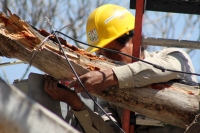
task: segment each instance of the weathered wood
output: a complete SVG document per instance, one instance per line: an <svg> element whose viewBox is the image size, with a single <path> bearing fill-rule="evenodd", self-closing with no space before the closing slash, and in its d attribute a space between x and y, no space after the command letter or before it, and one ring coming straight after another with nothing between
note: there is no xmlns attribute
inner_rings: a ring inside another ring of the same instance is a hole
<svg viewBox="0 0 200 133"><path fill-rule="evenodd" d="M109 88L108 90L98 94L91 94L97 97L110 101L120 106L149 117L178 127L185 128L194 120L194 115L199 112L199 100L200 102L199 90L193 87L188 86L175 83L162 83L164 84L151 85L141 88L119 89L115 87ZM21 20L15 15L11 14L9 18L6 18L2 13L0 16L0 53L4 56L12 58L17 58L25 62L30 62L31 57L44 38L40 33L33 29L27 24ZM44 43L43 50L37 51L32 61L32 65L58 79L63 78L70 78L74 75L65 59L57 46L52 41L48 41ZM117 65L106 60L101 59L91 55L82 50L78 49L73 49L69 47L72 47L68 44L66 45L70 46L65 48L65 52L76 71L80 75L85 73L91 70L101 70L114 67Z"/></svg>
<svg viewBox="0 0 200 133"><path fill-rule="evenodd" d="M15 87L14 86L10 86L7 84L1 79L0 80L0 132L3 133L57 133L55 132L64 133L80 133L57 116L39 104L27 97L19 90Z"/></svg>
<svg viewBox="0 0 200 133"><path fill-rule="evenodd" d="M199 90L189 86L176 83L165 83L161 84L155 84L140 88L120 89L116 89L115 87L111 88L108 92L104 91L103 93L99 94L98 95L94 94L93 95L112 102L120 106L131 110L147 116L161 121L167 123L184 128L185 127L194 119L194 114L195 114L200 111L199 110L199 103L200 99L199 94Z"/></svg>

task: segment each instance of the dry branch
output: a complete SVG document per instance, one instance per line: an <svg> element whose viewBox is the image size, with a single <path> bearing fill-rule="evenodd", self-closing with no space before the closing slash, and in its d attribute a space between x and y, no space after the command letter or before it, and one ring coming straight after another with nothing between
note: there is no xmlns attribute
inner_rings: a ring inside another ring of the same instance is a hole
<svg viewBox="0 0 200 133"><path fill-rule="evenodd" d="M155 84L140 88L120 89L113 87L108 89L108 90L98 94L91 94L97 97L110 101L120 106L139 113L172 125L180 127L185 128L194 120L194 116L199 112L199 100L200 102L199 90L193 87L188 86L176 83L164 83L162 84ZM46 32L40 30L36 30L26 23L18 18L16 15L10 14L10 17L7 18L2 12L0 15L0 54L9 58L17 58L25 62L29 63L32 55L44 39L45 37L40 34L47 36ZM32 65L58 79L65 78L67 79L72 77L74 75L56 43L50 40L46 41L41 50L37 51L32 61ZM81 75L91 70L101 70L117 66L114 63L101 58L99 58L73 46L62 40L62 42L65 48L65 53L69 59L78 74Z"/></svg>

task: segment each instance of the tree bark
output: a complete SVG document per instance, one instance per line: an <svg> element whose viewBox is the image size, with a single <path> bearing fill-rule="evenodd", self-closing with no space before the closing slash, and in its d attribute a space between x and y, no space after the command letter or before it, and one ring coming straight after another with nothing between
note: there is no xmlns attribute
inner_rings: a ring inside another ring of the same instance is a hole
<svg viewBox="0 0 200 133"><path fill-rule="evenodd" d="M116 104L117 105L132 111L137 112L141 114L168 124L183 128L185 128L194 120L194 116L199 113L199 104L200 98L198 89L193 87L176 83L171 82L167 83L154 84L144 87L138 88L120 89L116 86L111 87L107 89L107 90L97 94L91 94L97 97L107 100ZM71 69L59 48L56 43L50 40L46 41L40 50L37 50L45 37L40 34L42 32L32 28L32 27L25 22L21 20L15 15L11 14L8 18L3 14L1 12L0 17L0 51L1 55L10 58L17 58L25 62L29 63L35 51L35 54L32 60L32 65L43 71L48 74L58 79L66 78L67 79L71 79L74 75ZM65 46L65 53L72 64L74 68L78 75L82 75L89 71L94 70L101 70L118 66L118 65L110 61L97 57L86 52L71 45L66 43Z"/></svg>

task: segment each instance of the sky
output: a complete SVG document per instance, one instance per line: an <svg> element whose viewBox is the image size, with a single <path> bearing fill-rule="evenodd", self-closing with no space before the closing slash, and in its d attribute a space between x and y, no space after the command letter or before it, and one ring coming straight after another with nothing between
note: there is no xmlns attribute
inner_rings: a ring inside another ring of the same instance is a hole
<svg viewBox="0 0 200 133"><path fill-rule="evenodd" d="M14 83L12 82L17 79L21 79L26 70L28 66L28 64L15 64L17 65L13 65L2 67L0 67L0 77L2 77L4 79L8 79L9 84L10 83ZM196 73L200 73L200 64L199 60L200 50L195 50L189 54L192 59ZM184 24L184 15L182 15L180 19L176 22L176 29L177 29L173 37L176 38L178 38L180 34L179 31L180 31L179 29L183 28ZM194 40L196 41L200 31L200 27L197 27L190 35L183 37L183 39L185 38L190 40ZM38 73L42 74L43 72L34 67L31 67L28 73L32 72L37 73ZM17 59L10 59L3 57L1 59L2 64L3 63L8 62L16 60ZM149 26L148 30L150 30L147 32L150 32L156 27L150 26L147 24L143 25L145 26ZM150 37L160 37L160 34L156 34L152 36ZM157 16L153 15L149 17L153 18L151 19L157 18ZM154 47L154 50L158 50L161 48L159 47ZM135 14L135 10L131 9L133 10L129 10L134 14ZM3 69L7 76L7 78L5 78L5 76L3 72ZM175 18L178 14L173 14ZM200 77L197 77L199 82L200 82ZM26 75L25 79L29 78L28 77L28 75ZM128 8L128 6L125 7ZM200 19L199 22L200 24ZM151 12L150 13L151 15ZM145 34L145 31L144 32Z"/></svg>

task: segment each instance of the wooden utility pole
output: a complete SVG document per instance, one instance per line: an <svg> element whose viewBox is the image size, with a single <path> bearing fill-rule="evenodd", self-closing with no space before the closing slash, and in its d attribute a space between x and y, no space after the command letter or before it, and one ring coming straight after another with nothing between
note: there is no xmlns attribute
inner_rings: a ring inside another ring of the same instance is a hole
<svg viewBox="0 0 200 133"><path fill-rule="evenodd" d="M162 84L155 84L144 87L139 88L119 89L115 87L108 88L107 90L97 94L92 94L92 95L106 100L114 103L117 105L127 109L169 124L183 128L185 128L194 120L194 116L199 113L199 102L200 100L199 91L197 88L184 85L176 83L164 83ZM50 40L46 41L42 47L37 51L39 46L45 38L45 37L40 34L41 32L34 29L29 25L25 22L21 20L17 16L10 13L10 17L7 18L2 12L0 15L0 50L1 56L5 56L9 58L16 58L28 63L29 63L32 57L32 65L52 76L59 79L64 78L70 79L74 75L69 66L67 62L59 48L56 43ZM90 54L67 43L63 40L66 44L65 53L69 59L79 76L87 72L93 70L103 70L109 68L116 67L117 64ZM32 56L34 53L34 57Z"/></svg>

